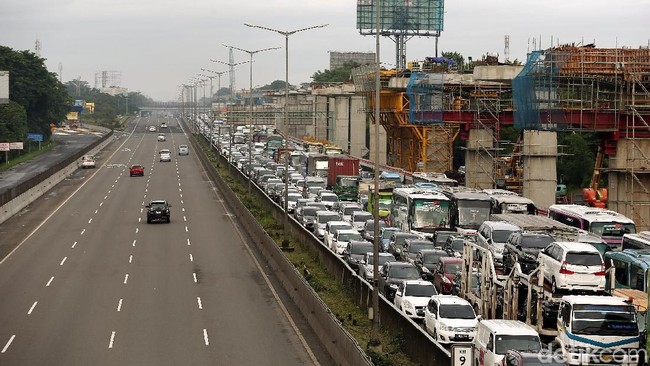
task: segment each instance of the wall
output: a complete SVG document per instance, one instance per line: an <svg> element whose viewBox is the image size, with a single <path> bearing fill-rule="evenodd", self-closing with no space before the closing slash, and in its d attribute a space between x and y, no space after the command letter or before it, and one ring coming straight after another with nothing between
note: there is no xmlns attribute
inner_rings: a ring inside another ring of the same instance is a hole
<svg viewBox="0 0 650 366"><path fill-rule="evenodd" d="M618 212L634 220L638 231L645 230L650 230L650 152L650 139L631 139L621 138L618 142L615 156L610 157L607 171L608 183L608 208Z"/></svg>

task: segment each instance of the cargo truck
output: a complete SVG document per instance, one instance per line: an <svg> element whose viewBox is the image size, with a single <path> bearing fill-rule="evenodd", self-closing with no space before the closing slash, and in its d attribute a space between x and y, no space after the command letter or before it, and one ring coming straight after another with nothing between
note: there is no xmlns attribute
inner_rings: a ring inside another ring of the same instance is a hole
<svg viewBox="0 0 650 366"><path fill-rule="evenodd" d="M343 155L329 155L328 157L327 188L335 192L341 201L357 201L359 197L359 184L360 180L359 173L359 159L350 157Z"/></svg>
<svg viewBox="0 0 650 366"><path fill-rule="evenodd" d="M306 176L315 176L326 177L328 173L328 160L329 156L324 154L318 153L309 153L307 157L307 167Z"/></svg>

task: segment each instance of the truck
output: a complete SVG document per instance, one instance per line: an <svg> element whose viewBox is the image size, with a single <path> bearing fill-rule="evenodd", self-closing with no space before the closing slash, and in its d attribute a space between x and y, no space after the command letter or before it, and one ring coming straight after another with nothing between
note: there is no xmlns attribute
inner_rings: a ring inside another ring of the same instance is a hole
<svg viewBox="0 0 650 366"><path fill-rule="evenodd" d="M329 155L327 163L328 168L327 175L327 187L335 193L336 193L341 201L357 201L359 197L359 184L360 180L359 173L359 159L338 154L340 155Z"/></svg>
<svg viewBox="0 0 650 366"><path fill-rule="evenodd" d="M309 153L307 157L307 167L306 176L314 176L327 177L328 171L328 162L329 156L321 153Z"/></svg>
<svg viewBox="0 0 650 366"><path fill-rule="evenodd" d="M393 187L388 187L386 188L379 188L377 192L378 200L379 217L382 219L388 219L390 214L392 202L392 197ZM370 212L374 212L375 191L373 186L369 190L367 209Z"/></svg>
<svg viewBox="0 0 650 366"><path fill-rule="evenodd" d="M496 272L491 252L470 241L466 241L463 256L464 260L460 280L460 296L468 300L479 315L486 319L520 320L533 327L569 365L587 365L590 357L599 357L607 362L616 361L616 364L636 365L640 358L639 347L642 334L639 330L637 309L631 300L618 296L612 296L615 292L592 295L576 295L552 293L543 276L543 264L528 274L521 271L521 266L517 262L509 275ZM608 273L613 282L614 273L611 269Z"/></svg>

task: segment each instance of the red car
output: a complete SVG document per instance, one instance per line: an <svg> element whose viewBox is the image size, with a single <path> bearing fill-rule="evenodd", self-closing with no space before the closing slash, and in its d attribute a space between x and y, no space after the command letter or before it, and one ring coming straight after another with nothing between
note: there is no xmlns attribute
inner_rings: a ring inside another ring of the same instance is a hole
<svg viewBox="0 0 650 366"><path fill-rule="evenodd" d="M453 286L457 273L460 273L462 269L463 259L456 257L441 257L433 276L433 281L434 285L440 294L452 294Z"/></svg>
<svg viewBox="0 0 650 366"><path fill-rule="evenodd" d="M144 167L140 165L132 165L130 169L130 176L144 176Z"/></svg>

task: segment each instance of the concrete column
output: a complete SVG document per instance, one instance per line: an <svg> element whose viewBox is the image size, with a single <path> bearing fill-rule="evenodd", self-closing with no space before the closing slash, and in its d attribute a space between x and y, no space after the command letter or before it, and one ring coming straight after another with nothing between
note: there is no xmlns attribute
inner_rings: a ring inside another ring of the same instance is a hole
<svg viewBox="0 0 650 366"><path fill-rule="evenodd" d="M650 139L636 139L621 138L617 143L616 155L609 157L609 166L607 170L608 178L608 208L624 215L634 220L638 231L650 230Z"/></svg>
<svg viewBox="0 0 650 366"><path fill-rule="evenodd" d="M523 169L523 196L527 197L533 200L538 207L542 208L546 208L555 203L555 192L557 181L556 158L557 160L557 133L548 131L524 131L524 135L522 151Z"/></svg>
<svg viewBox="0 0 650 366"><path fill-rule="evenodd" d="M468 138L465 157L466 174L465 179L467 187L478 188L482 189L493 188L494 166L494 160L493 156L494 148L494 139L492 130L476 129L470 129Z"/></svg>

